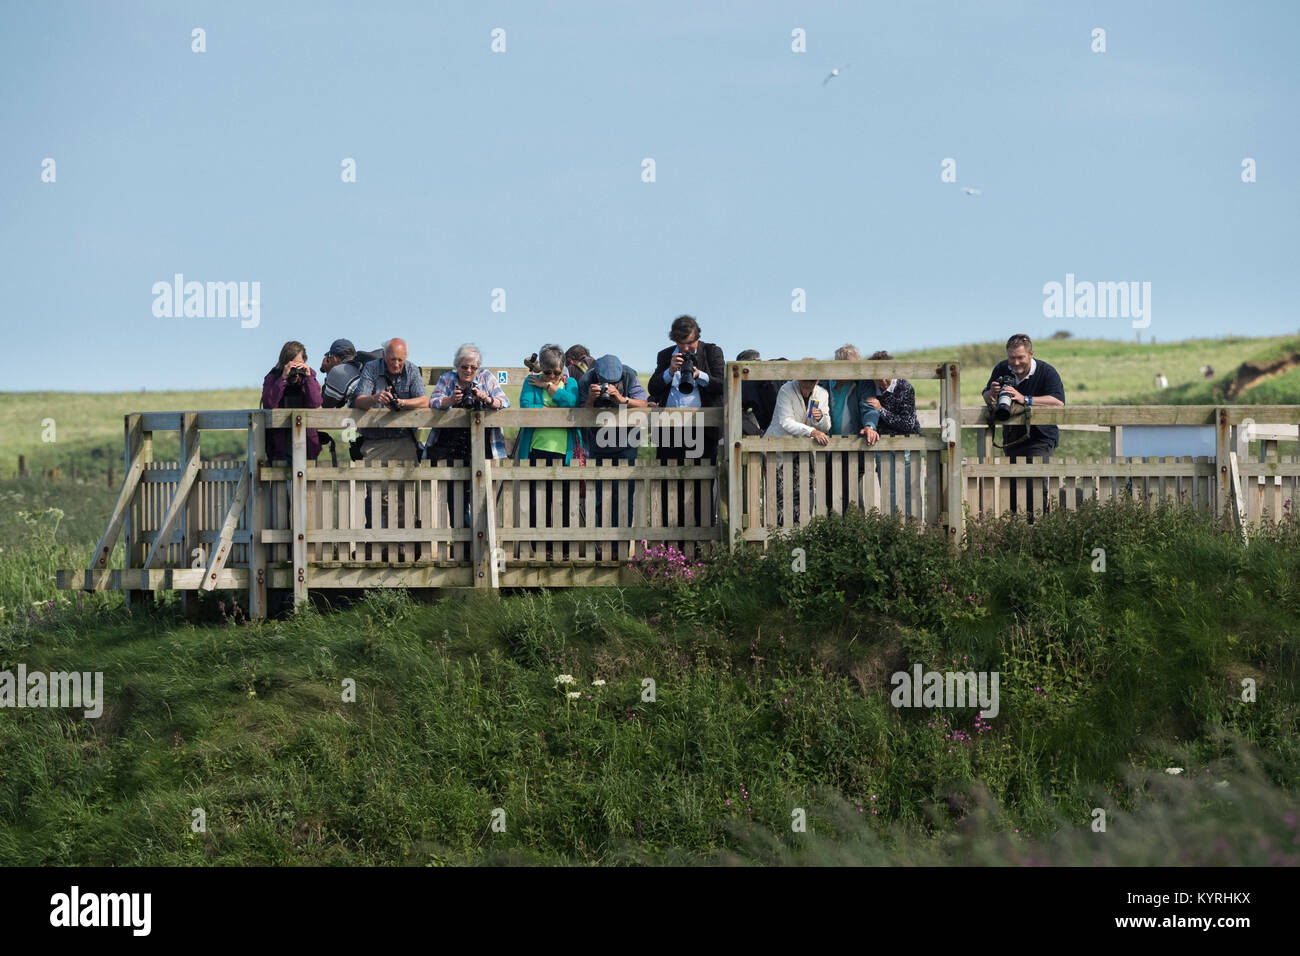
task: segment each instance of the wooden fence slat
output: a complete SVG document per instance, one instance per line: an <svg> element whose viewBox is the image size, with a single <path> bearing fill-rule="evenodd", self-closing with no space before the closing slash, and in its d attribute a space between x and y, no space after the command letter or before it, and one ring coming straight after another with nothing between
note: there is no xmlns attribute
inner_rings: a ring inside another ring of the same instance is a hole
<svg viewBox="0 0 1300 956"><path fill-rule="evenodd" d="M252 482L247 471L237 487L228 511L220 527L219 538L213 548L205 570L202 589L208 591L213 590L228 560L236 528L243 513Z"/></svg>
<svg viewBox="0 0 1300 956"><path fill-rule="evenodd" d="M183 474L177 484L176 489L158 530L158 535L143 564L144 569L150 568L162 550L169 545L172 534L186 509L190 493L199 469L199 460L200 450L196 440L185 449L186 455ZM184 417L193 419L194 415L190 414ZM168 564L175 563L168 560Z"/></svg>

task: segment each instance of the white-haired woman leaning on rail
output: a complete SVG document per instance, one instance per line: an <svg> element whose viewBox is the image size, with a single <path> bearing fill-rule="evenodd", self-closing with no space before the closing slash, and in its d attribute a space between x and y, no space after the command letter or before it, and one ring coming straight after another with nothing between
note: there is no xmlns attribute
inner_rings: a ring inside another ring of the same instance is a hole
<svg viewBox="0 0 1300 956"><path fill-rule="evenodd" d="M467 343L457 348L452 369L442 374L434 384L428 406L437 411L457 408L476 409L498 409L510 407L509 400L492 372L482 366L481 352L476 345ZM469 428L436 428L431 430L426 446L426 457L433 463L461 461L467 464L471 462ZM486 431L487 445L484 452L488 458L507 458L504 435L501 428L491 427ZM468 481L464 483L464 526L471 525L471 485ZM448 508L451 516L451 502L449 497Z"/></svg>

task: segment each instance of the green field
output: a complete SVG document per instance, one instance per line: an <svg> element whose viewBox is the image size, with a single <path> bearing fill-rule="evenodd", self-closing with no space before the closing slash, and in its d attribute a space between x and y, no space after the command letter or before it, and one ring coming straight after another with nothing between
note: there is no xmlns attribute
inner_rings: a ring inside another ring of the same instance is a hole
<svg viewBox="0 0 1300 956"><path fill-rule="evenodd" d="M258 397L251 392L12 395L0 432L5 475L23 453L34 471L60 466L63 479L0 479L0 669L103 671L106 705L97 720L70 711L0 709L0 864L351 864L779 862L822 863L1300 864L1297 789L1300 762L1300 529L1293 518L1245 543L1206 517L1130 504L1049 515L1040 525L974 520L963 551L876 517L836 517L776 544L769 557L720 555L702 567L653 575L643 587L416 601L402 592L375 592L347 609L310 608L285 619L248 624L231 594L206 595L192 621L170 600L128 613L117 595L55 592L54 569L84 567L115 497L104 471L121 460L122 415L130 411L246 407ZM1092 401L1147 401L1151 355L1163 354L1163 373L1209 362L1225 378L1239 361L1279 355L1292 338L1139 345L1068 341L1039 342L1035 351ZM986 722L964 710L891 707L889 674L914 666L1000 672L1001 712ZM929 352L990 369L998 345ZM56 419L57 441L40 441L45 417ZM803 547L809 574L794 571L793 548ZM792 813L803 810L808 833L791 832ZM191 829L193 810L206 814L206 833ZM1104 834L1091 829L1099 808L1108 816ZM1106 571L1095 573L1095 548L1106 550ZM574 701L555 679L573 674ZM1291 375L1259 387L1295 388ZM494 811L504 810L505 832L493 831Z"/></svg>

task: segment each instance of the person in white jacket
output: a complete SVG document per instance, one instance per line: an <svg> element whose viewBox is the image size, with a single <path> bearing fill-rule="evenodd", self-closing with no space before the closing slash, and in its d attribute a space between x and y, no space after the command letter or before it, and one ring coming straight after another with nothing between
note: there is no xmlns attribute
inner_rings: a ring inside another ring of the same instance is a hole
<svg viewBox="0 0 1300 956"><path fill-rule="evenodd" d="M771 423L764 437L811 437L816 445L824 446L829 443L832 426L829 393L813 379L789 381L779 390ZM799 524L800 504L800 456L796 456L793 465L793 478L795 486L792 497L794 523ZM784 525L784 467L778 463L777 478L777 525Z"/></svg>

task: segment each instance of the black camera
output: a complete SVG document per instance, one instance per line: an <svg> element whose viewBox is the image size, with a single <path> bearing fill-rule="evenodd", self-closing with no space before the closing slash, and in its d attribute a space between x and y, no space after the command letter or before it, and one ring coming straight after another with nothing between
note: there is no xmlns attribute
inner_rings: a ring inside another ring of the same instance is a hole
<svg viewBox="0 0 1300 956"><path fill-rule="evenodd" d="M391 410L396 411L402 409L401 400L395 394L388 403L387 407Z"/></svg>
<svg viewBox="0 0 1300 956"><path fill-rule="evenodd" d="M287 377L287 381L292 384L301 384L306 378L308 374L307 368L303 366L294 366L289 369Z"/></svg>
<svg viewBox="0 0 1300 956"><path fill-rule="evenodd" d="M451 407L473 410L478 410L486 407L482 400L476 397L474 391L474 385L462 386L462 400Z"/></svg>
<svg viewBox="0 0 1300 956"><path fill-rule="evenodd" d="M680 369L681 377L678 387L680 392L684 394L689 394L694 391L695 387L694 377L695 367L695 357L693 353L680 353L683 360Z"/></svg>
<svg viewBox="0 0 1300 956"><path fill-rule="evenodd" d="M998 381L1001 386L995 411L995 419L999 421L1005 421L1009 419L1011 414L1012 397L1007 391L1007 387L1015 387L1017 383L1016 376L1005 372Z"/></svg>

